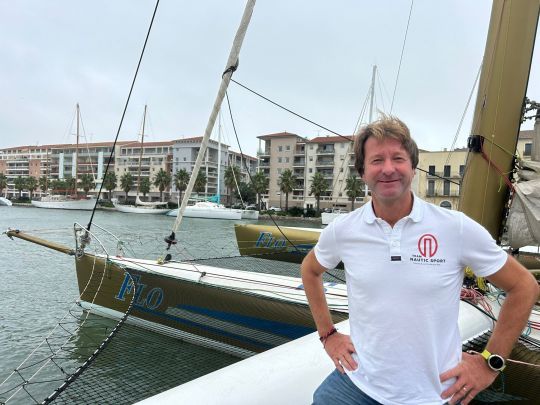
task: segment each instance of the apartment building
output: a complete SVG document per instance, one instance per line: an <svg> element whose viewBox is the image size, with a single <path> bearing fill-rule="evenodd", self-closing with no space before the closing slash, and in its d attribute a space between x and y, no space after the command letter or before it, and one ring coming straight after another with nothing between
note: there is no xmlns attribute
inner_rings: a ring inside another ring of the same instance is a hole
<svg viewBox="0 0 540 405"><path fill-rule="evenodd" d="M137 141L131 142L124 142L116 145L114 171L117 178L117 190L114 195L121 199L125 199L125 192L121 191L121 177L126 173L130 173L134 181L132 189L128 192L128 199L134 198L137 193L137 186L139 179L138 175L139 171L139 161L141 169L140 176L141 180L147 177L150 181L150 191L146 196L149 201L158 201L160 196L159 189L154 185L155 175L162 169L170 174L172 179L172 157L173 141L147 142L143 144ZM170 188L165 191L164 200L168 198ZM142 157L141 154L141 146L142 148Z"/></svg>
<svg viewBox="0 0 540 405"><path fill-rule="evenodd" d="M50 145L43 145L41 146L20 146L8 148L0 150L0 173L6 175L8 184L7 188L3 190L3 196L10 198L18 198L19 192L15 187L14 182L15 178L33 176L31 177L39 178L47 174L48 169L47 166L49 161L48 156ZM24 197L29 197L29 192L25 190L20 194ZM38 188L33 195L41 195L42 191Z"/></svg>
<svg viewBox="0 0 540 405"><path fill-rule="evenodd" d="M326 136L315 138L307 142L308 147L306 151L306 183L305 188L306 192L305 205L306 208L312 208L316 207L316 197L308 195L311 188L313 175L318 172L322 173L328 184L328 191L320 198L320 208L342 208L347 209L350 205L350 200L347 196L346 187L346 179L352 174L358 177L354 165L353 136L344 137L338 136ZM356 199L356 203L363 203L363 196Z"/></svg>
<svg viewBox="0 0 540 405"><path fill-rule="evenodd" d="M257 167L257 158L231 150L228 150L228 165L233 165L237 166L240 170L240 179L237 180L248 184L250 180L248 173L252 175L256 173Z"/></svg>
<svg viewBox="0 0 540 405"><path fill-rule="evenodd" d="M292 133L282 132L258 136L259 142L259 153L258 151L259 165L258 170L265 174L269 179L269 185L268 192L262 195L263 200L267 207L284 207L285 203L285 196L281 193L279 185L279 179L284 169L290 169L297 178L297 183L291 194L289 194L289 207L298 206L303 208L305 197L306 163L306 145L307 139Z"/></svg>

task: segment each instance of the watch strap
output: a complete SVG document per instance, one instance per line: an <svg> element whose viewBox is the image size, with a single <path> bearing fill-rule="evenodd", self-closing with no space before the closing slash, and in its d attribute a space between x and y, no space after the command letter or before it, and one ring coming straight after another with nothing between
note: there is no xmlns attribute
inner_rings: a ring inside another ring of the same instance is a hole
<svg viewBox="0 0 540 405"><path fill-rule="evenodd" d="M487 362L489 358L492 354L486 349L485 348L481 354L482 358L483 357Z"/></svg>

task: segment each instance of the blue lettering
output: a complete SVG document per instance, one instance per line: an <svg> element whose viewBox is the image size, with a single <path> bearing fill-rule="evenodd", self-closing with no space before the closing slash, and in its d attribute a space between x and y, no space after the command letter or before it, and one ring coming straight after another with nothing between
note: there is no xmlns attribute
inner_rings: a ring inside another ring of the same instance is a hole
<svg viewBox="0 0 540 405"><path fill-rule="evenodd" d="M133 291L134 285L133 281L137 284L141 276L130 276L129 273L125 272L124 280L117 295L118 296L115 296L116 299L124 301L125 299L124 297L126 293L130 295Z"/></svg>
<svg viewBox="0 0 540 405"><path fill-rule="evenodd" d="M151 289L148 294L145 303L148 308L153 310L159 307L163 300L163 292L161 288L156 287L152 289Z"/></svg>

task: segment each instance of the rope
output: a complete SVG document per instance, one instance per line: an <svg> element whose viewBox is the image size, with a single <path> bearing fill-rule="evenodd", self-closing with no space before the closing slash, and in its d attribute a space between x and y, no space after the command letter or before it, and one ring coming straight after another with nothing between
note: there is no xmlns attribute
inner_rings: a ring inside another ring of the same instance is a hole
<svg viewBox="0 0 540 405"><path fill-rule="evenodd" d="M391 105L390 110L390 114L392 114L393 107L397 88L398 84L401 67L405 48L411 17L414 3L414 0L411 0L410 12L409 13L404 39L401 52L400 60L399 62L397 75L393 93Z"/></svg>
<svg viewBox="0 0 540 405"><path fill-rule="evenodd" d="M143 47L139 58L135 72L125 104L124 108L118 127L117 131L111 150L104 173L103 174L103 178L104 180L109 170L110 165L114 154L115 149L129 103L132 93L138 74L142 61L148 41L152 28L159 4L160 0L156 0L156 4L153 13L147 32ZM91 215L87 228L89 231L91 228L92 222L96 211L100 195L101 195L105 181L102 181L97 195L95 204L93 209Z"/></svg>

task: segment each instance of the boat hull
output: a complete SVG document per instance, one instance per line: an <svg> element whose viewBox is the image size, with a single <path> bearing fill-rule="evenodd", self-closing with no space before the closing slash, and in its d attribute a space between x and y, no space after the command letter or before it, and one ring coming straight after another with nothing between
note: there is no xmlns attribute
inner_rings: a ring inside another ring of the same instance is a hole
<svg viewBox="0 0 540 405"><path fill-rule="evenodd" d="M76 210L86 210L90 211L94 209L95 203L95 199L89 199L87 200L77 200L55 201L31 201L32 205L38 208L53 209Z"/></svg>
<svg viewBox="0 0 540 405"><path fill-rule="evenodd" d="M12 206L12 202L8 199L3 197L0 197L0 206Z"/></svg>
<svg viewBox="0 0 540 405"><path fill-rule="evenodd" d="M267 259L284 261L296 263L301 263L306 254L310 251L317 242L320 235L321 229L309 228L281 227L251 224L245 225L235 224L235 233L240 254L244 256L254 256Z"/></svg>
<svg viewBox="0 0 540 405"><path fill-rule="evenodd" d="M169 212L171 210L167 208L144 207L142 206L137 206L125 205L115 204L115 209L120 212L127 213L141 214L158 215L163 215Z"/></svg>
<svg viewBox="0 0 540 405"><path fill-rule="evenodd" d="M296 278L238 271L198 265L171 263L160 265L147 261L133 259L111 258L106 262L104 258L85 255L76 262L78 283L82 301L122 313L126 312L129 304L133 299L133 307L128 317L153 326L156 330L163 328L178 331L193 340L198 338L207 345L219 348L226 347L228 352L243 356L264 351L313 332L315 328L300 280ZM335 323L348 318L345 287L336 290L342 296L336 302L332 313ZM266 292L251 292L264 289ZM287 286L271 287L278 284Z"/></svg>
<svg viewBox="0 0 540 405"><path fill-rule="evenodd" d="M207 208L203 208L192 206L187 206L184 212L184 217L196 218L215 219L238 220L242 219L242 210L230 209L225 208L223 209ZM178 209L176 209L171 211L166 215L173 216L178 216Z"/></svg>
<svg viewBox="0 0 540 405"><path fill-rule="evenodd" d="M242 212L241 219L258 220L259 216L259 211L257 210L242 210Z"/></svg>

